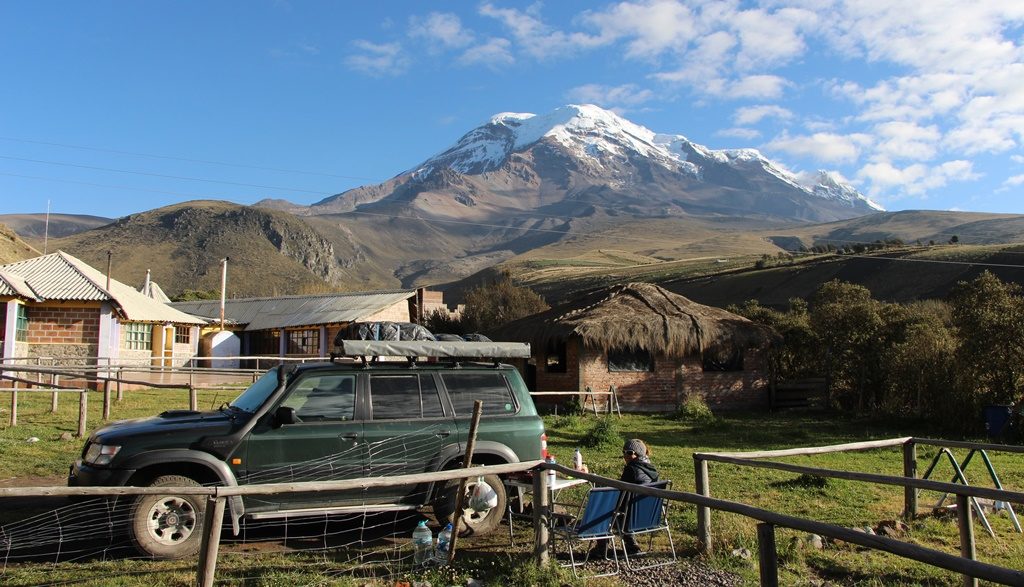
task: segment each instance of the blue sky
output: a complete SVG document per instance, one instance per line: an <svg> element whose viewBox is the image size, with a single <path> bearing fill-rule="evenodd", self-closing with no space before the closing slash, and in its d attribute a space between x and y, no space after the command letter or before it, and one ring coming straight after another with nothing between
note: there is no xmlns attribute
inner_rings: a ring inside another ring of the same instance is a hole
<svg viewBox="0 0 1024 587"><path fill-rule="evenodd" d="M567 103L597 103L657 132L679 134L712 148L755 147L793 172L833 169L889 210L924 209L1024 213L1024 2L994 0L906 2L813 0L748 2L655 1L514 3L510 2L306 2L279 0L236 2L6 2L0 8L0 213L51 212L116 217L190 199L223 199L245 204L269 197L307 204L350 188L387 179L446 149L466 132L502 111L545 113Z"/></svg>

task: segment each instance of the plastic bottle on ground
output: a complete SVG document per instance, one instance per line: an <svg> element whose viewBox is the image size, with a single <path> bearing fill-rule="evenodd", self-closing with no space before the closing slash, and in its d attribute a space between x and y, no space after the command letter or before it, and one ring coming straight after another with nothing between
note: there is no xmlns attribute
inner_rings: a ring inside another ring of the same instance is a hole
<svg viewBox="0 0 1024 587"><path fill-rule="evenodd" d="M433 536L432 532L426 524L426 520L421 520L413 532L412 539L414 554L414 564L418 566L426 563L430 560L433 549Z"/></svg>
<svg viewBox="0 0 1024 587"><path fill-rule="evenodd" d="M437 539L436 554L436 558L443 564L447 563L448 558L453 527L452 523L448 523L446 527L440 532Z"/></svg>
<svg viewBox="0 0 1024 587"><path fill-rule="evenodd" d="M582 455L580 449L576 448L574 453L573 462L573 468L578 471L582 471L583 463Z"/></svg>

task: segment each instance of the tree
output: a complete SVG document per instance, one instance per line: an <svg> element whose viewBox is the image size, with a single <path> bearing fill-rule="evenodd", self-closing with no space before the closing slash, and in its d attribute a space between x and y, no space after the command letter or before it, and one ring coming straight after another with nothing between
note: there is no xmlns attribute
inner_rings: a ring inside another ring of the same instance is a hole
<svg viewBox="0 0 1024 587"><path fill-rule="evenodd" d="M545 310L549 308L543 298L528 288L514 285L510 275L504 271L498 279L469 291L466 295L466 303L462 315L464 332L478 332L492 330L514 320Z"/></svg>
<svg viewBox="0 0 1024 587"><path fill-rule="evenodd" d="M853 400L860 409L867 407L869 397L874 408L880 394L878 390L878 365L881 355L877 340L883 325L880 303L873 299L867 288L838 280L833 280L822 285L811 300L810 325L822 343L826 375L829 381L830 400L849 405Z"/></svg>
<svg viewBox="0 0 1024 587"><path fill-rule="evenodd" d="M989 403L1011 403L1019 400L1024 372L1024 300L1017 285L1004 283L992 273L985 271L972 282L959 282L951 293L952 319L960 341L960 362L975 383L972 392L977 407Z"/></svg>

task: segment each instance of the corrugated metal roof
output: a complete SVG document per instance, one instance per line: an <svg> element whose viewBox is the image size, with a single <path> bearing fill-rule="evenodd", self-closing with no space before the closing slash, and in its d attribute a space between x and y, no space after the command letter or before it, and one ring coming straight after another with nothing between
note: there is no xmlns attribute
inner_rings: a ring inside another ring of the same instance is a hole
<svg viewBox="0 0 1024 587"><path fill-rule="evenodd" d="M248 331L361 321L380 311L415 295L415 290L395 290L389 291L328 294L305 296L291 296L272 298L254 298L225 300L225 319L233 323L247 325L244 330ZM172 306L182 311L216 321L220 315L220 300L198 300L185 302L172 302Z"/></svg>
<svg viewBox="0 0 1024 587"><path fill-rule="evenodd" d="M111 301L128 321L188 324L204 324L206 321L178 310L142 294L133 288L116 280L110 279L110 291L106 290L106 275L80 260L62 251L2 266L0 271L22 278L40 300L81 301Z"/></svg>
<svg viewBox="0 0 1024 587"><path fill-rule="evenodd" d="M39 299L26 282L25 279L17 275L2 271L0 271L0 296L14 296L39 301Z"/></svg>

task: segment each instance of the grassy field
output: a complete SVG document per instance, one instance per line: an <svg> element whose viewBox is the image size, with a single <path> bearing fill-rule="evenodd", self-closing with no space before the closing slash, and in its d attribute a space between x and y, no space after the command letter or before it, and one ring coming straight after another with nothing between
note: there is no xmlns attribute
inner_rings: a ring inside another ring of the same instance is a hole
<svg viewBox="0 0 1024 587"><path fill-rule="evenodd" d="M592 472L616 478L621 470L618 441L632 437L642 438L651 446L653 458L664 478L672 479L676 490L693 491L693 452L760 450L812 446L913 435L928 436L929 430L870 418L850 418L835 414L793 412L780 414L735 414L697 421L657 415L630 415L614 419L614 442L600 449L586 447L585 437L597 421L594 417L546 417L550 448L562 464L570 462L574 448L580 447ZM902 509L902 489L840 480L807 479L788 473L711 463L711 495L783 513L851 527L875 527L882 521L898 519ZM77 426L78 399L71 393L62 397L58 414L49 414L49 393L19 393L19 427L8 426L9 395L0 413L0 481L24 485L26 478L60 479L81 449L82 439L60 440L61 432L74 432ZM804 535L780 529L778 535L782 584L905 585L959 585L959 576L893 556L840 544L828 544L821 552L800 547ZM116 560L56 564L7 566L0 574L0 584L25 585L90 577L94 585L137 585L157 583L187 585L195 578L190 564ZM460 583L469 575L484 576L490 584L563 584L567 579L563 574L531 572L527 544L510 551L506 536L468 541L456 568L431 578L434 584ZM243 552L227 552L217 575L232 584L278 585L318 583L346 584L345 579L317 577L332 556L328 553ZM708 563L740 574L749 583L757 582L755 522L737 515L714 513L711 518L716 551ZM1015 532L1005 512L990 516L995 538L976 525L978 559L1013 568L1024 568L1024 536ZM807 466L898 475L903 471L899 449L880 450L779 459ZM902 539L956 555L959 543L956 521L928 512L941 496L923 491L919 516ZM114 419L151 415L166 409L187 407L187 391L128 391L124 401L114 406ZM669 510L677 546L685 557L697 553L695 509L678 504ZM1006 489L1024 490L1024 457L992 452L993 462ZM991 486L981 462L976 460L967 471L968 478L980 485ZM90 429L100 425L100 393L90 397ZM203 408L228 400L228 392L208 392L199 397ZM919 446L919 470L926 470L937 449ZM940 464L933 479L948 480L952 472L948 463ZM731 554L742 547L755 554L749 561ZM523 527L522 537L528 542L529 530ZM953 450L963 460L964 450Z"/></svg>
<svg viewBox="0 0 1024 587"><path fill-rule="evenodd" d="M665 478L673 479L676 490L694 491L693 452L765 450L835 444L916 435L929 437L928 430L870 418L845 418L835 414L792 413L776 415L755 414L720 417L698 423L666 416L628 416L621 419L618 436L643 438L652 448L653 460ZM899 519L903 506L903 489L835 479L808 478L788 473L711 462L710 483L712 496L787 514L854 528L877 527L880 522ZM779 529L777 540L781 554L781 584L799 584L814 580L863 585L960 585L959 576L884 553L837 544L820 551L802 549L803 534ZM750 562L731 555L734 550L744 548L756 553L756 522L734 514L712 513L715 563L756 581L756 554ZM902 475L902 453L898 448L774 459L804 466L895 475ZM980 525L976 526L978 559L1014 569L1024 567L1024 535L1016 533L1005 511L988 516L997 537L991 538ZM919 516L902 539L958 555L959 541L955 518L940 518L929 513L941 496L931 492L921 492ZM575 447L580 446L594 418L554 417L549 424L550 445L560 461L568 462ZM1024 487L1024 456L992 452L993 464L1005 488L1019 490ZM671 511L674 528L680 528L678 543L690 554L697 552L695 507L682 504ZM592 471L616 478L622 463L616 446L596 455L582 449ZM976 459L964 474L977 484L993 487L981 462ZM934 447L918 447L918 469L923 473L939 450ZM951 465L942 461L931 478L948 481L952 475ZM960 461L966 456L966 450L953 450Z"/></svg>

